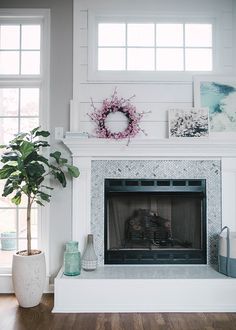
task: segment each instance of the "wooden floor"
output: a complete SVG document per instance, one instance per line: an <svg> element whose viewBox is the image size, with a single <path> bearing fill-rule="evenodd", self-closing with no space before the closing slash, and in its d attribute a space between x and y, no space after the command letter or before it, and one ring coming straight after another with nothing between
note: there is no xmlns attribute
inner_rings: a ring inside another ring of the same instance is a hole
<svg viewBox="0 0 236 330"><path fill-rule="evenodd" d="M146 313L121 313L113 314L109 313L105 314L101 313L97 314L52 314L51 311L53 307L53 295L48 294L43 296L42 303L35 308L26 309L19 307L14 295L0 295L0 330L48 330L52 329L59 330L68 330L72 329L77 330L160 330L158 329L166 330L170 329L183 330L210 330L214 329L221 330L236 330L236 313Z"/></svg>

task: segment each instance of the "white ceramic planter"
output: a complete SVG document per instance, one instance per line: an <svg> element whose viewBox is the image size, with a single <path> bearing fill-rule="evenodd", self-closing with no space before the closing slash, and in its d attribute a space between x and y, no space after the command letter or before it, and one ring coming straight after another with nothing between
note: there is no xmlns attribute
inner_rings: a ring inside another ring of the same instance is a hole
<svg viewBox="0 0 236 330"><path fill-rule="evenodd" d="M14 291L17 299L21 307L31 307L35 306L39 304L42 296L45 285L46 277L46 271L45 256L42 251L40 254L28 256L23 256L16 254L13 255L12 273L13 285Z"/></svg>

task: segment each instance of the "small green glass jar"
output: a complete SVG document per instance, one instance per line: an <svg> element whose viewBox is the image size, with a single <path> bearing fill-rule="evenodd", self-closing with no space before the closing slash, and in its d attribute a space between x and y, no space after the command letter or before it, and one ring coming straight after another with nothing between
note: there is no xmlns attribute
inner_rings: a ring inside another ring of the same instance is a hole
<svg viewBox="0 0 236 330"><path fill-rule="evenodd" d="M70 241L66 243L66 249L64 253L64 274L68 276L75 276L80 274L81 266L81 255L78 248L78 242L76 241Z"/></svg>

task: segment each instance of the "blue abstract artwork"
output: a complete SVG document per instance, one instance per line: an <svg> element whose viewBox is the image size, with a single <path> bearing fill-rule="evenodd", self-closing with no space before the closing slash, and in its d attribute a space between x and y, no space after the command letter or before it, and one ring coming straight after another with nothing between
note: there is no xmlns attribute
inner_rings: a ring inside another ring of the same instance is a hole
<svg viewBox="0 0 236 330"><path fill-rule="evenodd" d="M209 107L210 128L212 132L236 132L236 82L212 81L200 81L200 91L201 107Z"/></svg>

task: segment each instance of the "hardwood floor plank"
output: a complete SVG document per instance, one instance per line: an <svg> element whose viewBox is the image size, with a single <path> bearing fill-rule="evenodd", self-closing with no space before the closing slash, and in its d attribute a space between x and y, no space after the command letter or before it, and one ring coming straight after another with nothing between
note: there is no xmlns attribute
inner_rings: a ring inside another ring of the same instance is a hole
<svg viewBox="0 0 236 330"><path fill-rule="evenodd" d="M75 313L55 314L51 313L53 306L53 294L47 294L43 296L41 304L35 307L27 309L19 307L14 295L0 295L0 330L236 330L236 313Z"/></svg>

